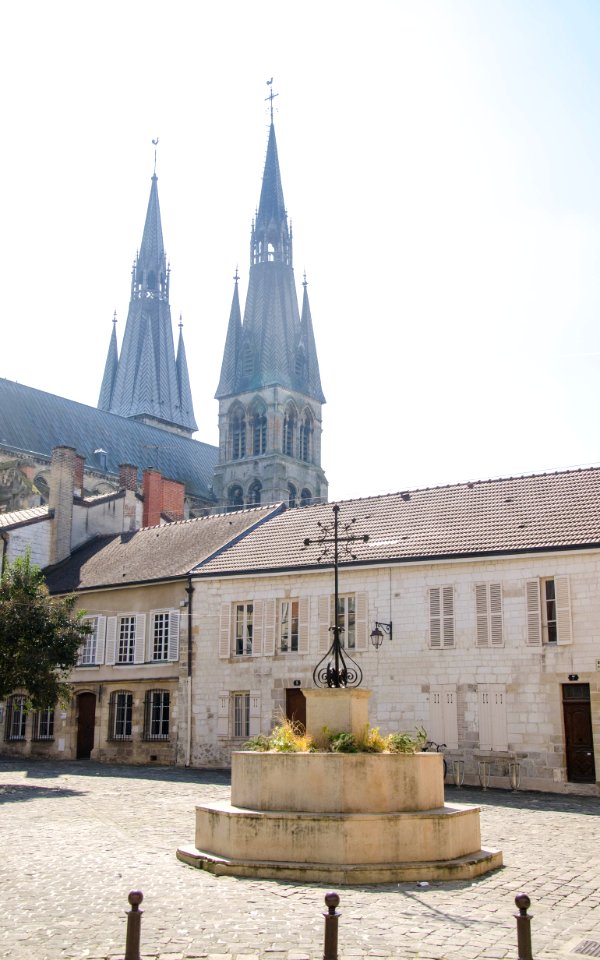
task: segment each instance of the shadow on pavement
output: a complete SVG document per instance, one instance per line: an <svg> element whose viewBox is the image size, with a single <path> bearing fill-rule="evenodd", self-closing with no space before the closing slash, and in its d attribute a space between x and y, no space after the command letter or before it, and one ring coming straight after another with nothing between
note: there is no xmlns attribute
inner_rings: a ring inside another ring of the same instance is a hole
<svg viewBox="0 0 600 960"><path fill-rule="evenodd" d="M29 800L53 798L59 798L84 795L85 791L80 791L68 788L56 787L42 787L20 784L22 785L0 784L0 803L20 802Z"/></svg>

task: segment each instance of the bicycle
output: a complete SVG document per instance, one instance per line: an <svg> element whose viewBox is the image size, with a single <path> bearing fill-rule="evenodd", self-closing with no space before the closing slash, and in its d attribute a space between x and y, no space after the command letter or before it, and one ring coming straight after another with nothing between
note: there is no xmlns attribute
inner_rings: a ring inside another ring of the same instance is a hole
<svg viewBox="0 0 600 960"><path fill-rule="evenodd" d="M424 752L434 751L438 753L443 753L447 746L445 743L437 743L431 740L427 740L422 748L423 753ZM447 762L444 755L443 758L443 768L444 780L446 779L447 773Z"/></svg>

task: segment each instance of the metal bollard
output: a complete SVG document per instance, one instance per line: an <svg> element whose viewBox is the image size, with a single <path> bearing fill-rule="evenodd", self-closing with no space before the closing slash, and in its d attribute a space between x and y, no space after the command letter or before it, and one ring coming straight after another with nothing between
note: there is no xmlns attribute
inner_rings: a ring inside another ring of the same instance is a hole
<svg viewBox="0 0 600 960"><path fill-rule="evenodd" d="M323 960L338 960L338 920L340 915L336 910L340 901L339 894L332 892L325 895L325 903L328 908L328 913L324 914L325 922L324 951Z"/></svg>
<svg viewBox="0 0 600 960"><path fill-rule="evenodd" d="M527 912L531 902L529 897L524 893L519 893L515 898L515 903L519 910L519 914L514 915L517 922L517 931L518 953L519 960L533 960L532 955L531 932L531 917Z"/></svg>
<svg viewBox="0 0 600 960"><path fill-rule="evenodd" d="M124 960L141 960L140 951L141 919L144 910L139 910L139 906L143 900L143 893L139 890L133 890L129 893L128 900L131 906L131 910L127 912L127 923L126 940Z"/></svg>

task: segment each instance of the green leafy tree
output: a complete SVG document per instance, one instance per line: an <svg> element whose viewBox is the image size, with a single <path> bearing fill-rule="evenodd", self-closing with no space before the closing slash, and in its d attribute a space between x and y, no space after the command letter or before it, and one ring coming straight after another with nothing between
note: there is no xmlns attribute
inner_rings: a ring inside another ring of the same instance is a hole
<svg viewBox="0 0 600 960"><path fill-rule="evenodd" d="M50 597L41 569L31 562L29 553L6 566L0 578L0 699L4 699L15 690L25 690L31 707L39 710L67 700L70 690L67 680L70 672L77 662L79 649L91 627L82 619L84 614L74 612L75 596L56 598Z"/></svg>

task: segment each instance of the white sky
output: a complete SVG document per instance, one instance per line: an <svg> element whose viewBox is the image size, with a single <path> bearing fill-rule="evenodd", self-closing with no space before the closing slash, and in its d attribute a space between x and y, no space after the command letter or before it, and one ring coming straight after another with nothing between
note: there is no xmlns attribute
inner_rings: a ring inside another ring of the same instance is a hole
<svg viewBox="0 0 600 960"><path fill-rule="evenodd" d="M598 462L600 254L600 7L595 0L308 0L262 4L231 0L219 3L34 0L4 6L1 50L0 257L3 272L0 376L96 405L115 308L120 344L127 314L131 264L141 239L153 165L152 137L160 137L157 168L165 244L171 264L171 305L175 331L181 310L199 438L216 444L218 381L236 265L247 289L250 223L258 200L268 132L267 79L274 75L276 129L285 200L294 228L294 256L298 291L306 268L326 406L322 458L333 499Z"/></svg>

